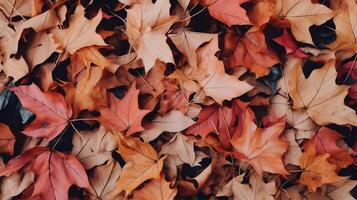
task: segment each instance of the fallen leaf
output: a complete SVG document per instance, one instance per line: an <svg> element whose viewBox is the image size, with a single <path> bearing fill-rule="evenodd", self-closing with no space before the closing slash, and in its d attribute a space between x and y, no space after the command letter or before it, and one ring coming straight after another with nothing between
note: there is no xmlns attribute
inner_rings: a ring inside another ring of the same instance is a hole
<svg viewBox="0 0 357 200"><path fill-rule="evenodd" d="M10 129L6 124L0 123L0 152L3 153L13 154L14 152L14 147L16 140L15 136L13 134Z"/></svg>
<svg viewBox="0 0 357 200"><path fill-rule="evenodd" d="M282 159L283 155L288 149L288 142L280 137L285 127L285 122L283 118L281 118L275 123L265 128L258 128L247 115L244 120L246 125L243 130L241 136L231 139L231 142L234 148L234 156L239 159L250 164L260 176L264 171L273 173L286 174L288 173L284 167Z"/></svg>
<svg viewBox="0 0 357 200"><path fill-rule="evenodd" d="M156 152L149 143L144 143L135 138L126 138L124 139L120 139L119 150L120 155L122 156L126 163L123 168L121 175L118 180L113 195L114 196L124 191L126 196L127 196L136 188L140 185L147 180L152 179L160 179L160 173L162 169L163 165L163 161L165 157L160 158Z"/></svg>
<svg viewBox="0 0 357 200"><path fill-rule="evenodd" d="M0 186L0 198L3 199L10 199L20 194L34 182L34 173L30 172L26 173L23 175L20 174L15 172L9 176L2 179Z"/></svg>
<svg viewBox="0 0 357 200"><path fill-rule="evenodd" d="M315 25L320 25L332 18L336 14L332 10L325 6L321 4L316 3L312 3L311 0L276 0L275 3L275 14L278 19L285 19L290 21L291 27L292 32L294 36L298 41L310 44L313 44L312 38L309 30L310 26Z"/></svg>
<svg viewBox="0 0 357 200"><path fill-rule="evenodd" d="M102 18L102 14L101 10L93 19L87 19L84 15L84 6L78 5L74 13L70 19L70 25L67 29L63 29L58 27L54 28L50 31L53 35L55 40L59 45L60 50L70 52L68 53L73 54L81 48L94 45L103 46L107 45L99 34L96 33L96 29Z"/></svg>
<svg viewBox="0 0 357 200"><path fill-rule="evenodd" d="M90 187L88 191L90 194L91 199L95 200L99 199L104 200L111 200L111 194L113 191L115 187L117 181L121 173L121 168L119 164L115 161L113 161L113 160L104 165L98 166L93 170L92 176L89 177L89 181L92 187Z"/></svg>
<svg viewBox="0 0 357 200"><path fill-rule="evenodd" d="M242 4L249 1L250 0L204 0L205 5L206 5L211 16L221 21L229 26L236 25L247 25L251 24L245 10L241 7L241 3Z"/></svg>
<svg viewBox="0 0 357 200"><path fill-rule="evenodd" d="M176 195L177 191L177 188L171 189L170 184L171 183L166 181L163 175L161 175L159 180L154 179L145 184L143 188L134 191L133 194L133 199L138 200L149 200L153 199L168 200L173 200Z"/></svg>
<svg viewBox="0 0 357 200"><path fill-rule="evenodd" d="M130 88L126 95L125 95L123 99L119 99L113 94L109 94L109 103L108 107L100 107L99 110L101 115L98 119L105 127L113 130L122 131L126 131L126 135L131 135L138 131L142 131L145 129L141 125L142 118L150 111L146 110L140 110L138 103L138 98L139 90L136 89L135 83L133 83Z"/></svg>
<svg viewBox="0 0 357 200"><path fill-rule="evenodd" d="M31 196L39 195L43 199L61 199L68 200L68 190L70 186L74 184L80 187L89 188L89 184L87 175L84 169L78 160L74 156L51 150L46 147L40 147L38 146L27 151L18 157L12 159L7 163L5 167L0 170L0 176L8 176L24 167L24 172L33 172L35 175L34 189Z"/></svg>
<svg viewBox="0 0 357 200"><path fill-rule="evenodd" d="M343 177L339 177L336 173L337 166L328 162L329 154L327 153L318 156L316 150L313 145L310 144L305 146L305 151L302 155L300 161L300 166L303 171L300 178L299 183L306 185L311 192L315 192L317 188L327 183L333 183L339 181Z"/></svg>
<svg viewBox="0 0 357 200"><path fill-rule="evenodd" d="M223 187L223 189L216 195L219 196L234 196L234 200L272 200L274 199L273 195L275 194L276 189L275 182L273 181L266 183L265 183L259 175L255 173L253 173L249 178L249 184L242 184L243 180L244 174L235 177Z"/></svg>
<svg viewBox="0 0 357 200"><path fill-rule="evenodd" d="M169 142L164 145L163 146L160 152L160 155L174 155L184 163L188 163L189 165L193 166L195 161L194 140L193 139L186 136L181 133L177 133ZM178 163L180 162L175 162Z"/></svg>
<svg viewBox="0 0 357 200"><path fill-rule="evenodd" d="M23 132L26 135L37 138L38 137L43 137L51 140L61 133L67 126L71 117L72 113L71 109L67 108L64 97L60 93L54 92L43 92L34 84L27 86L20 86L12 88L12 91L14 91L24 107L34 113L36 116L35 120L28 125Z"/></svg>

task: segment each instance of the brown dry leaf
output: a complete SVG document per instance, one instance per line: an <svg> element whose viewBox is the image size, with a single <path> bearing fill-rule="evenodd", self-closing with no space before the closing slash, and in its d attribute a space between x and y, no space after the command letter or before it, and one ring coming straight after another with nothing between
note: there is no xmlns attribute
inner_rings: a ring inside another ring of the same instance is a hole
<svg viewBox="0 0 357 200"><path fill-rule="evenodd" d="M286 164L290 164L294 165L299 166L299 162L302 155L302 151L296 140L296 134L294 130L293 129L289 129L285 131L284 135L288 142L289 142L289 146L287 151L284 155L284 163Z"/></svg>
<svg viewBox="0 0 357 200"><path fill-rule="evenodd" d="M15 136L13 134L10 129L6 124L0 123L0 153L6 153L13 154L14 150L14 147L16 140Z"/></svg>
<svg viewBox="0 0 357 200"><path fill-rule="evenodd" d="M302 65L302 61L292 62L292 71L287 82L289 94L293 101L293 108L306 110L308 114L317 124L322 125L333 123L342 125L346 124L357 125L357 118L354 110L344 104L344 100L348 92L348 86L341 85L337 85L335 81L337 74L335 67L335 60L330 58L322 68L314 70L308 78L305 78L301 65Z"/></svg>
<svg viewBox="0 0 357 200"><path fill-rule="evenodd" d="M35 177L33 172L28 172L23 175L15 172L9 176L3 178L0 184L0 199L4 200L11 199L16 196L20 194L34 182Z"/></svg>
<svg viewBox="0 0 357 200"><path fill-rule="evenodd" d="M96 167L89 178L89 183L90 181L91 186L88 190L88 191L90 195L90 200L112 200L111 195L115 187L117 180L119 177L121 173L121 168L119 164L115 161L111 160L107 164L99 166Z"/></svg>
<svg viewBox="0 0 357 200"><path fill-rule="evenodd" d="M120 139L119 144L119 152L121 156L122 156L126 163L123 167L121 175L118 180L114 191L112 196L115 196L125 190L125 196L129 195L132 191L140 185L147 180L152 179L160 179L160 173L162 169L163 165L163 161L165 157L160 158L157 153L152 147L149 143L142 142L136 138L129 137Z"/></svg>
<svg viewBox="0 0 357 200"><path fill-rule="evenodd" d="M59 45L60 50L70 52L68 53L73 54L81 48L96 45L101 46L105 46L107 45L99 34L96 33L96 29L102 18L102 13L100 10L98 13L93 19L87 19L84 15L84 6L78 5L73 15L71 16L69 26L67 29L62 29L58 27L54 28L50 31L53 35L56 41Z"/></svg>
<svg viewBox="0 0 357 200"><path fill-rule="evenodd" d="M133 199L138 200L151 200L155 199L160 200L173 200L176 195L177 191L177 188L171 189L170 184L171 183L166 181L162 173L159 180L153 179L149 181L149 182L145 184L143 188L134 191L133 194Z"/></svg>
<svg viewBox="0 0 357 200"><path fill-rule="evenodd" d="M317 155L316 150L311 143L305 146L305 151L301 157L300 162L300 166L303 171L300 178L299 183L306 185L311 192L315 192L317 188L327 183L333 183L341 180L344 177L339 177L336 173L337 166L328 162L327 160L330 154L326 153L321 155Z"/></svg>
<svg viewBox="0 0 357 200"><path fill-rule="evenodd" d="M278 19L286 19L290 21L291 27L292 32L296 39L297 40L304 43L313 44L312 38L309 31L309 27L313 25L320 25L332 18L336 14L332 10L322 4L312 3L311 0L275 0L275 14Z"/></svg>
<svg viewBox="0 0 357 200"><path fill-rule="evenodd" d="M249 184L242 184L243 180L244 174L235 177L223 187L223 189L216 195L219 196L234 196L234 200L274 200L274 195L276 191L276 186L274 181L273 181L266 183L263 180L258 174L254 173L249 177Z"/></svg>
<svg viewBox="0 0 357 200"><path fill-rule="evenodd" d="M174 63L173 56L169 46L166 42L167 37L165 35L176 18L171 16L169 12L170 6L170 2L166 0L158 0L154 3L147 1L141 2L137 4L134 4L131 8L127 9L127 18L126 31L128 38L129 42L135 50L138 58L141 58L145 67L145 71L148 72L154 65L157 59L158 59L166 63Z"/></svg>
<svg viewBox="0 0 357 200"><path fill-rule="evenodd" d="M96 130L92 131L81 131L80 134L74 134L72 141L73 147L71 153L76 156L79 161L81 162L85 169L90 169L95 166L100 165L107 161L112 159L111 155L113 150L117 147L117 143L114 139L113 134L102 126Z"/></svg>

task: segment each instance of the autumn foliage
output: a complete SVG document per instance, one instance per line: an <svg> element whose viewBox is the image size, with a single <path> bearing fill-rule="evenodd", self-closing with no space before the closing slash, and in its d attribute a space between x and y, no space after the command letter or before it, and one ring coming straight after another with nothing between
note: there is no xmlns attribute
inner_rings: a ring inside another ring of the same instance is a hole
<svg viewBox="0 0 357 200"><path fill-rule="evenodd" d="M177 200L275 200L312 200L316 199L349 200L357 199L357 4L354 0L0 0L0 200Z"/></svg>

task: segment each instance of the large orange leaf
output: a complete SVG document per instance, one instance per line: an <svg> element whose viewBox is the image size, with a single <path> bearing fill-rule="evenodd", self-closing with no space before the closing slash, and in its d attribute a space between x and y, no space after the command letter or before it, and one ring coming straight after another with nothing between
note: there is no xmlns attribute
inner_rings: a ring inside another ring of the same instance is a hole
<svg viewBox="0 0 357 200"><path fill-rule="evenodd" d="M23 133L26 135L37 138L38 137L42 137L47 138L51 140L61 133L65 128L68 124L72 114L72 110L69 108L67 108L64 97L60 93L52 92L43 92L39 89L37 85L33 84L27 86L20 86L12 88L12 91L14 91L24 107L34 113L35 113L36 117L34 121L26 127Z"/></svg>
<svg viewBox="0 0 357 200"><path fill-rule="evenodd" d="M35 175L35 179L34 188L31 197L39 196L43 199L68 200L68 190L70 186L74 184L80 187L86 188L90 187L87 175L82 165L74 156L51 150L46 147L36 147L27 151L19 157L14 158L8 162L6 166L0 169L0 176L7 176L23 168L24 172L33 172Z"/></svg>
<svg viewBox="0 0 357 200"><path fill-rule="evenodd" d="M315 147L311 143L305 146L305 151L301 157L300 162L300 166L303 171L300 178L300 183L306 185L310 191L315 192L317 188L327 183L333 183L343 179L341 177L337 176L336 172L337 166L328 162L329 154L327 153L318 156Z"/></svg>
<svg viewBox="0 0 357 200"><path fill-rule="evenodd" d="M127 136L139 131L143 131L145 129L141 126L141 122L143 118L149 111L140 109L138 103L138 97L139 91L135 87L135 83L133 83L129 90L123 99L119 99L113 94L109 94L109 103L108 107L104 107L98 108L102 115L98 119L104 126L110 129L120 131L127 131Z"/></svg>
<svg viewBox="0 0 357 200"><path fill-rule="evenodd" d="M262 175L263 171L282 174L287 174L282 159L283 155L288 149L288 142L280 137L285 127L285 123L284 118L280 118L277 122L266 128L259 128L246 116L245 122L246 126L244 127L243 132L241 137L236 137L231 140L232 145L235 149L234 156L250 164L255 169L258 174Z"/></svg>
<svg viewBox="0 0 357 200"><path fill-rule="evenodd" d="M119 150L120 154L126 162L125 166L123 167L121 175L118 180L113 195L115 196L123 191L125 191L126 196L145 181L151 179L159 179L161 170L162 170L164 157L160 158L157 153L149 143L145 143L136 138L131 138L129 137L120 139Z"/></svg>

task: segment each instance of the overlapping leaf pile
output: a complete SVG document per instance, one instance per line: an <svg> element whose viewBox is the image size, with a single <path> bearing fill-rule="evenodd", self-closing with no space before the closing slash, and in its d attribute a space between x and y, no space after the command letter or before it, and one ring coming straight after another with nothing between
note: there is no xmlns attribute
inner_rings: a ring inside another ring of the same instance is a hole
<svg viewBox="0 0 357 200"><path fill-rule="evenodd" d="M1 72L0 121L0 199L34 199L38 200L93 199L109 200L116 199L150 200L211 199L259 200L268 199L320 199L347 200L357 198L357 158L357 83L357 4L354 0L137 0L0 0L0 66Z"/></svg>

